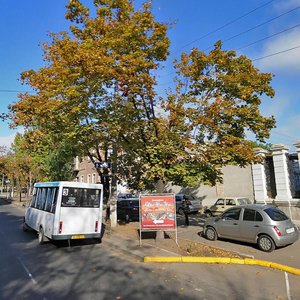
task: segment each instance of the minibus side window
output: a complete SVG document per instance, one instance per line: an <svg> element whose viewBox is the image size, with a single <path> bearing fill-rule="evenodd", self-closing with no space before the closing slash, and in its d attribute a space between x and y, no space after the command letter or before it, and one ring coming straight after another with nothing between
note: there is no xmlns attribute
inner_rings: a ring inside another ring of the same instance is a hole
<svg viewBox="0 0 300 300"><path fill-rule="evenodd" d="M45 207L45 211L49 212L51 211L51 207L53 198L54 191L55 193L55 188L53 188L49 187L47 191L47 194Z"/></svg>
<svg viewBox="0 0 300 300"><path fill-rule="evenodd" d="M36 188L34 188L32 198L30 203L30 207L35 207L37 193L38 189Z"/></svg>
<svg viewBox="0 0 300 300"><path fill-rule="evenodd" d="M52 198L52 202L51 211L49 212L54 213L55 213L57 201L58 195L58 188L54 188L53 196Z"/></svg>
<svg viewBox="0 0 300 300"><path fill-rule="evenodd" d="M42 188L38 188L37 191L36 198L35 202L34 207L38 209L40 208L41 196Z"/></svg>
<svg viewBox="0 0 300 300"><path fill-rule="evenodd" d="M46 201L47 193L47 188L42 188L42 189L39 205L39 209L44 210L45 205Z"/></svg>

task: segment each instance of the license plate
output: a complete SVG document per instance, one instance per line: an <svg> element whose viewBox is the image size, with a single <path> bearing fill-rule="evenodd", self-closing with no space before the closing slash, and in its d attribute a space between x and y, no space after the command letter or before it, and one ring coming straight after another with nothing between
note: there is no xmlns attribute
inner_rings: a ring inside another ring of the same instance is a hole
<svg viewBox="0 0 300 300"><path fill-rule="evenodd" d="M293 228L288 228L287 230L286 228L286 233L290 234L288 233L292 233L296 230Z"/></svg>
<svg viewBox="0 0 300 300"><path fill-rule="evenodd" d="M84 239L85 237L85 235L75 235L70 238L72 239Z"/></svg>

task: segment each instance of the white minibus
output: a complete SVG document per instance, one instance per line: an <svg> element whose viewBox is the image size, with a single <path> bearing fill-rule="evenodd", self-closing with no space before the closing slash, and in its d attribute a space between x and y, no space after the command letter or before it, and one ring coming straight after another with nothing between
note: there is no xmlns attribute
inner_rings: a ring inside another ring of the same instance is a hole
<svg viewBox="0 0 300 300"><path fill-rule="evenodd" d="M64 181L52 182L36 183L34 186L33 195L27 206L25 214L23 228L25 231L30 228L38 232L38 239L40 245L48 238L52 240L67 240L76 239L97 238L101 241L102 217L103 195L103 188L102 184L91 184L78 182Z"/></svg>

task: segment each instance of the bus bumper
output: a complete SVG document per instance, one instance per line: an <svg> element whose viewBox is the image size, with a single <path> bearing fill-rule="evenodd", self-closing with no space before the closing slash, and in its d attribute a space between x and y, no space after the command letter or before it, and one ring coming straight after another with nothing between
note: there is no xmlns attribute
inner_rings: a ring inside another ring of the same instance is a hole
<svg viewBox="0 0 300 300"><path fill-rule="evenodd" d="M51 238L53 240L69 240L82 239L86 239L95 238L100 239L101 237L101 233L94 233L92 234L81 234L63 235L52 235Z"/></svg>

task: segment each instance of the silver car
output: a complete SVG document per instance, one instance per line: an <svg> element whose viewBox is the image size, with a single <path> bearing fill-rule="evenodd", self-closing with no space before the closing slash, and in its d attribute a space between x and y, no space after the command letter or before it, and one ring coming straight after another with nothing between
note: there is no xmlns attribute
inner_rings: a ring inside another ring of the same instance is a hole
<svg viewBox="0 0 300 300"><path fill-rule="evenodd" d="M253 204L251 205L243 205L228 209L218 217L208 218L204 225L204 234L207 239L211 240L215 240L218 238L225 238L257 244L260 250L267 252L272 252L275 248L291 244L298 240L299 236L298 228L294 225L290 219L285 213L275 206Z"/></svg>

